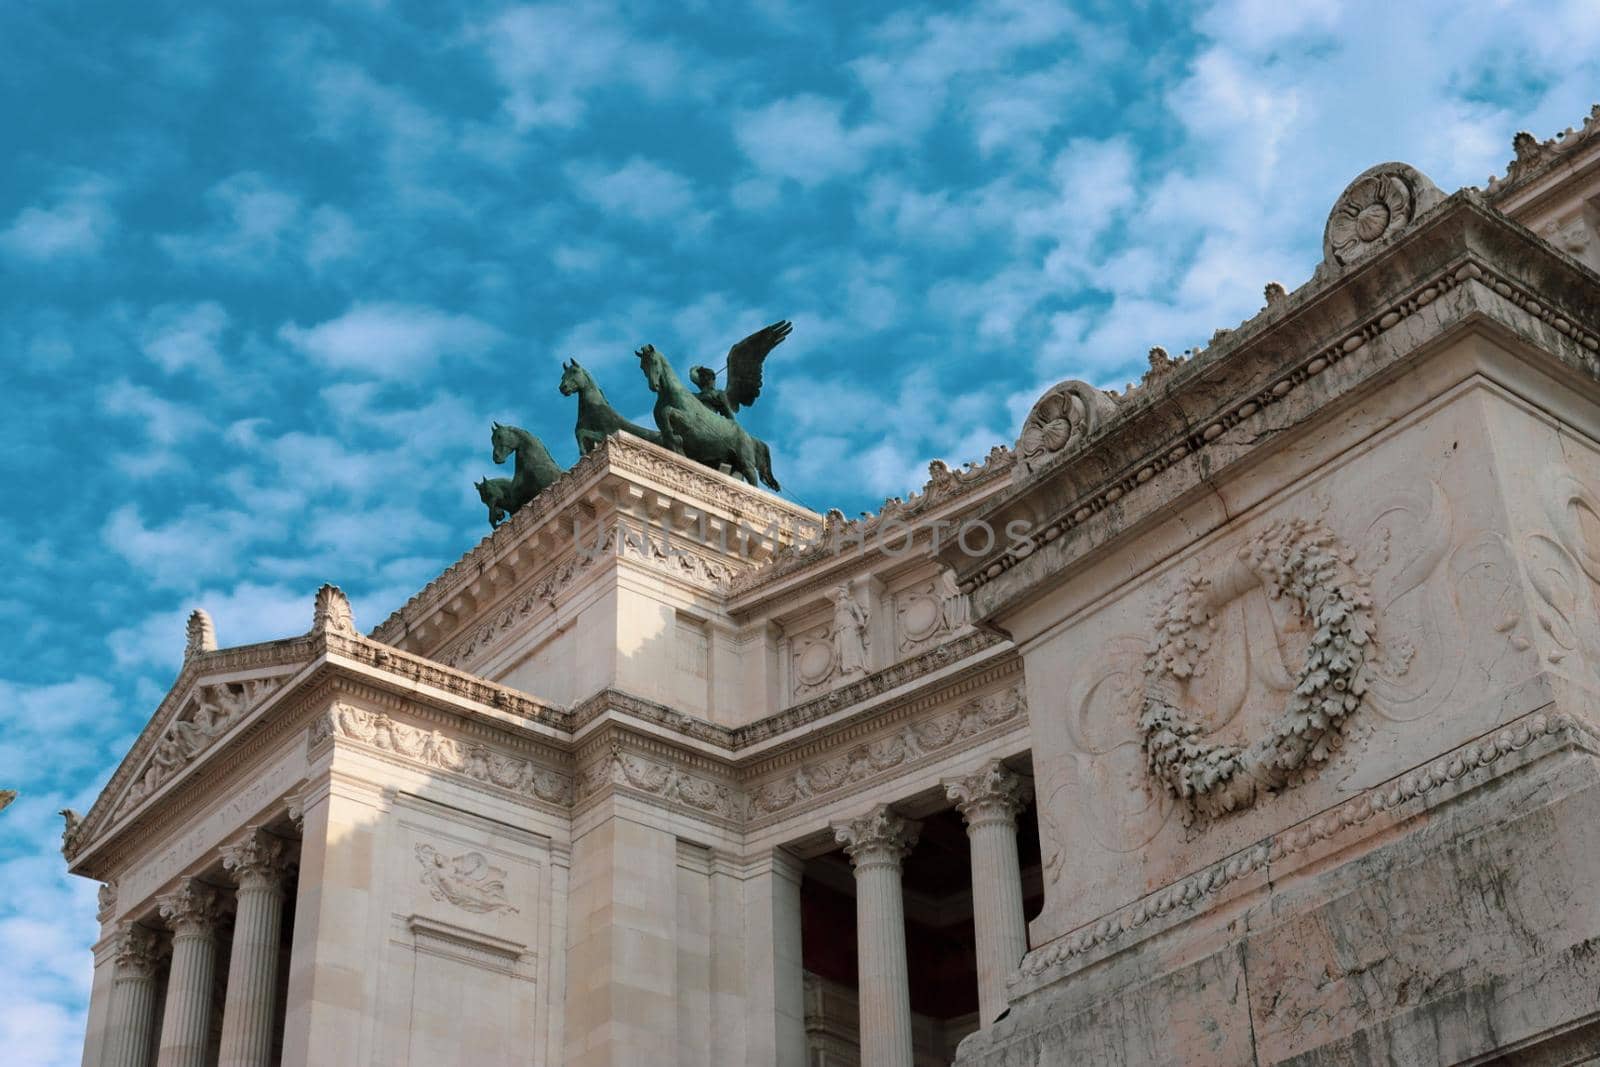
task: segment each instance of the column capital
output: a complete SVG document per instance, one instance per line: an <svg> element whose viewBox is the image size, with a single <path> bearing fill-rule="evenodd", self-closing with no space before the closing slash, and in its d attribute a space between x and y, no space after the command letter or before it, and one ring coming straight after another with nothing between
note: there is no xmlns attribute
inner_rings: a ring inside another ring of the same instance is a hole
<svg viewBox="0 0 1600 1067"><path fill-rule="evenodd" d="M133 922L126 922L117 929L114 952L117 968L117 977L149 978L154 976L163 956L164 943L156 931Z"/></svg>
<svg viewBox="0 0 1600 1067"><path fill-rule="evenodd" d="M157 898L156 902L161 916L176 934L208 933L214 930L222 912L222 896L216 889L195 878L183 878L175 891Z"/></svg>
<svg viewBox="0 0 1600 1067"><path fill-rule="evenodd" d="M856 818L833 824L836 840L843 845L853 864L858 868L869 863L890 863L896 866L915 844L920 832L920 822L906 820L892 811L888 805L883 804Z"/></svg>
<svg viewBox="0 0 1600 1067"><path fill-rule="evenodd" d="M1022 807L1026 789L1023 780L997 759L987 762L975 772L942 780L948 796L956 805L970 827L993 822L1013 823Z"/></svg>
<svg viewBox="0 0 1600 1067"><path fill-rule="evenodd" d="M224 867L242 888L279 887L291 864L286 855L286 844L282 839L256 828L251 828L239 839L221 848Z"/></svg>

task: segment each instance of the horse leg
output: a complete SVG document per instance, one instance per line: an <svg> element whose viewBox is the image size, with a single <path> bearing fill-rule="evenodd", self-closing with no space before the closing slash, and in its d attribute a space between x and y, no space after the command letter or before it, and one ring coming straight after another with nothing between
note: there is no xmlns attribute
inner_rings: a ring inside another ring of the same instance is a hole
<svg viewBox="0 0 1600 1067"><path fill-rule="evenodd" d="M661 432L663 446L676 453L685 454L681 436L678 430L677 415L674 411L668 411L662 421Z"/></svg>

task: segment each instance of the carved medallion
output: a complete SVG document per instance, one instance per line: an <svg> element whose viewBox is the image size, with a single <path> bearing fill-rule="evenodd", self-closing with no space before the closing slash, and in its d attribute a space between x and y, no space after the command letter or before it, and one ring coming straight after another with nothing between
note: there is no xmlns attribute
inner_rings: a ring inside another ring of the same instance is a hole
<svg viewBox="0 0 1600 1067"><path fill-rule="evenodd" d="M1326 262L1348 265L1365 256L1383 242L1397 235L1443 198L1442 192L1425 176L1406 164L1385 163L1368 170L1354 180L1342 193L1329 216L1324 235L1324 257Z"/></svg>

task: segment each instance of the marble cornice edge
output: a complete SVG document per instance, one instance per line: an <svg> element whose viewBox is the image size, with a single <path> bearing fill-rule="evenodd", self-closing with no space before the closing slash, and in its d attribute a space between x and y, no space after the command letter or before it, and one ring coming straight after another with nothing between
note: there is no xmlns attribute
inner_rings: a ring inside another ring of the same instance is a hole
<svg viewBox="0 0 1600 1067"><path fill-rule="evenodd" d="M558 480L469 550L370 632L373 639L390 643L403 639L417 617L438 607L462 585L473 580L505 556L522 537L552 515L581 502L609 470L655 484L678 482L663 488L679 488L733 515L751 514L765 525L770 521L782 526L797 522L819 523L821 517L771 494L751 488L624 432L611 436L565 471Z"/></svg>
<svg viewBox="0 0 1600 1067"><path fill-rule="evenodd" d="M1082 488L1070 490L1065 503L1038 512L1027 550L1000 550L978 560L956 560L949 549L943 555L947 563L961 563L961 589L981 597L985 587L1047 545L1090 523L1172 466L1190 465L1235 427L1295 395L1306 383L1360 352L1417 313L1458 289L1498 297L1555 330L1553 357L1587 377L1596 377L1600 327L1563 301L1539 297L1531 285L1496 266L1481 246L1486 242L1524 245L1505 249L1507 257L1529 269L1530 250L1585 285L1593 280L1581 266L1558 258L1533 234L1485 207L1472 195L1457 194L1397 245L1441 239L1432 226L1444 227L1451 252L1395 294L1360 293L1360 301L1332 288L1371 286L1385 262L1385 254L1363 263L1241 337L1230 337L1218 350L1179 369L1156 397L1134 401L1099 433L990 505L983 517L992 521L1045 496L1064 479ZM1305 334L1277 337L1271 330L1290 327L1297 313L1321 319L1315 307L1320 301L1364 308L1355 326L1347 320L1325 328L1317 340ZM975 617L990 616L1017 596L1012 592L973 605ZM1348 384L1336 397L1388 370L1393 361ZM1470 296L1474 313L1485 314L1484 296ZM1279 354L1286 346L1300 357L1286 365ZM1230 378L1241 379L1230 388L1213 387Z"/></svg>

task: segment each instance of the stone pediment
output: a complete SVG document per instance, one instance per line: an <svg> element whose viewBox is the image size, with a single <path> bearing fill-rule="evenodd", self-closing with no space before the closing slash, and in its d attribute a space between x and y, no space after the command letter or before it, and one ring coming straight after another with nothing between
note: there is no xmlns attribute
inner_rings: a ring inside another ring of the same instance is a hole
<svg viewBox="0 0 1600 1067"><path fill-rule="evenodd" d="M63 839L63 853L71 863L90 845L223 747L224 739L282 693L287 682L314 659L318 642L309 636L220 650L191 649L177 679L86 816L70 825Z"/></svg>

